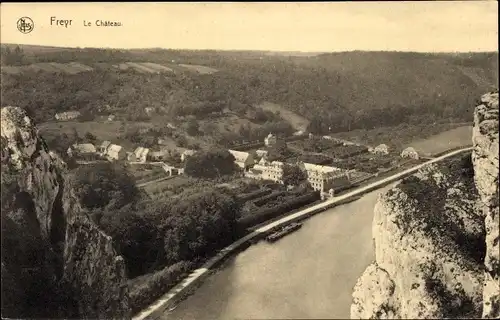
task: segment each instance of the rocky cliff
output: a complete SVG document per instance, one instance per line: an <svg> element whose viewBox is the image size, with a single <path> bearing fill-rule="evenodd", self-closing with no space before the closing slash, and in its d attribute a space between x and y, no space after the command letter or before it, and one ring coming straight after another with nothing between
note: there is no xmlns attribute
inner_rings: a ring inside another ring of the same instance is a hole
<svg viewBox="0 0 500 320"><path fill-rule="evenodd" d="M71 187L66 179L64 162L48 150L32 121L21 108L11 107L1 108L2 204L2 282L9 285L2 288L2 316L17 318L24 317L53 317L116 318L122 319L130 317L124 260L113 249L111 238L98 229L81 208L73 195Z"/></svg>
<svg viewBox="0 0 500 320"><path fill-rule="evenodd" d="M483 95L474 115L475 120L473 138L474 149L472 153L431 166L404 180L393 189L380 196L375 208L372 228L376 260L366 269L354 288L351 318L365 319L370 318L395 319L414 318L460 318L469 317L500 318L499 292L498 203L498 93Z"/></svg>
<svg viewBox="0 0 500 320"><path fill-rule="evenodd" d="M481 213L484 217L484 223L486 230L486 256L484 261L485 273L483 296L483 318L500 318L500 261L499 230L500 226L499 211L499 113L498 91L497 93L484 95L481 99L481 103L475 110L474 117L473 142L474 148L472 156L475 172L475 183L481 197L480 206Z"/></svg>

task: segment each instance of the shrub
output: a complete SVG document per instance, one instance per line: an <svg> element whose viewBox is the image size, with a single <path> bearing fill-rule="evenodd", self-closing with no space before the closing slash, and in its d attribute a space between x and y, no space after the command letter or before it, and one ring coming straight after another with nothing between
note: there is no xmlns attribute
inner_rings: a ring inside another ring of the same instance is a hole
<svg viewBox="0 0 500 320"><path fill-rule="evenodd" d="M154 273L145 275L129 281L129 293L131 309L134 314L145 308L156 299L176 285L183 277L187 275L189 271L193 269L194 263L191 262L181 261Z"/></svg>

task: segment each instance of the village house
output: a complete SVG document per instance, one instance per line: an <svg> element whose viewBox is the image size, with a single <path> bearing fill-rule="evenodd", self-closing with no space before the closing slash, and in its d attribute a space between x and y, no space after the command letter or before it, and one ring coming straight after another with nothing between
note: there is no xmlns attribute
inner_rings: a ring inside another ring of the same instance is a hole
<svg viewBox="0 0 500 320"><path fill-rule="evenodd" d="M101 145L99 146L97 151L98 151L99 154L104 155L107 153L107 150L111 144L111 142L109 141L103 141Z"/></svg>
<svg viewBox="0 0 500 320"><path fill-rule="evenodd" d="M167 150L163 150L159 151L150 151L148 154L148 158L152 161L162 161L166 158L168 157L169 153Z"/></svg>
<svg viewBox="0 0 500 320"><path fill-rule="evenodd" d="M58 113L55 115L55 119L61 121L66 121L70 120L75 119L81 116L81 113L78 111L68 111L66 112Z"/></svg>
<svg viewBox="0 0 500 320"><path fill-rule="evenodd" d="M266 150L256 150L256 153L257 157L262 158L268 155L268 151Z"/></svg>
<svg viewBox="0 0 500 320"><path fill-rule="evenodd" d="M247 152L238 151L232 150L228 150L234 157L235 158L235 162L241 169L246 170L255 163L253 155Z"/></svg>
<svg viewBox="0 0 500 320"><path fill-rule="evenodd" d="M67 154L71 157L77 157L87 159L94 159L96 156L96 149L94 145L89 143L86 143L82 144L74 144L67 149Z"/></svg>
<svg viewBox="0 0 500 320"><path fill-rule="evenodd" d="M146 107L144 110L148 116L152 114L155 110L155 108L153 107Z"/></svg>
<svg viewBox="0 0 500 320"><path fill-rule="evenodd" d="M189 157L195 154L196 152L197 151L187 149L187 150L184 151L181 155L181 161L183 162Z"/></svg>
<svg viewBox="0 0 500 320"><path fill-rule="evenodd" d="M256 166L250 168L244 173L245 177L254 179L259 180L263 179L262 178L263 173L263 169L259 168L258 164L256 169Z"/></svg>
<svg viewBox="0 0 500 320"><path fill-rule="evenodd" d="M371 150L372 153L376 154L380 154L387 155L389 152L389 147L385 144L381 144L376 147L372 149Z"/></svg>
<svg viewBox="0 0 500 320"><path fill-rule="evenodd" d="M265 146L271 146L277 143L277 137L271 133L269 133L269 134L266 138L265 136L264 142Z"/></svg>
<svg viewBox="0 0 500 320"><path fill-rule="evenodd" d="M145 163L147 159L147 156L149 152L149 149L147 148L141 147L137 147L128 157L128 161Z"/></svg>
<svg viewBox="0 0 500 320"><path fill-rule="evenodd" d="M409 147L405 149L401 152L401 157L404 158L408 158L417 160L419 159L419 155L417 151L412 147Z"/></svg>
<svg viewBox="0 0 500 320"><path fill-rule="evenodd" d="M124 148L121 146L114 144L110 144L106 152L106 156L109 161L119 160L123 160L126 156L126 152Z"/></svg>
<svg viewBox="0 0 500 320"><path fill-rule="evenodd" d="M307 172L308 181L313 189L320 192L322 196L326 193L331 194L330 190L341 187L345 187L350 185L350 181L349 172L341 169L329 166L324 166L307 163L304 163L300 166Z"/></svg>
<svg viewBox="0 0 500 320"><path fill-rule="evenodd" d="M252 178L260 180L269 180L278 183L283 183L282 181L283 173L283 169L284 163L279 161L268 162L263 159L260 160L258 164L256 164L250 169L245 174L246 177Z"/></svg>
<svg viewBox="0 0 500 320"><path fill-rule="evenodd" d="M304 131L300 130L295 132L292 134L295 136L300 136L304 135Z"/></svg>

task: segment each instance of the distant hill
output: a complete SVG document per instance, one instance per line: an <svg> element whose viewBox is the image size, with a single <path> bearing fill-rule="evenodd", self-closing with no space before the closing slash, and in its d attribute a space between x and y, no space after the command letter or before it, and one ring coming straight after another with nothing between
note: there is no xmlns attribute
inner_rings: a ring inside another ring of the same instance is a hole
<svg viewBox="0 0 500 320"><path fill-rule="evenodd" d="M481 93L498 87L498 53L457 53L365 52L361 51L319 54L314 56L294 56L286 54L253 51L179 50L153 49L122 50L114 49L79 49L27 46L21 46L21 59L7 61L2 54L2 93L3 103L19 105L33 111L41 119L72 106L90 111L98 105L115 104L125 113L137 112L149 106L160 107L171 116L175 116L179 108L196 110L200 104L217 104L223 108L234 104L255 105L265 102L277 104L305 118L310 122L309 129L314 132L338 132L360 128L365 129L409 123L431 122L440 119L468 121L470 113L470 107ZM169 96L185 97L173 105L164 103ZM11 53L16 49L13 45L1 45L4 53L8 46ZM43 108L33 107L33 100Z"/></svg>

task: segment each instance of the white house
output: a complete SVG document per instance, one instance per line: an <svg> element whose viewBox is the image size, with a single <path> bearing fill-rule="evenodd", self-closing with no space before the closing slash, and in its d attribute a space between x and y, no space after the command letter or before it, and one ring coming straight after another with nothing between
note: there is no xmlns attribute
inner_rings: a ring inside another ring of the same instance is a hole
<svg viewBox="0 0 500 320"><path fill-rule="evenodd" d="M324 166L307 163L303 163L302 165L306 172L308 177L308 181L311 185L313 189L322 193L329 193L330 189L334 189L337 187L341 187L346 186L350 184L350 177L348 171L333 167L329 166Z"/></svg>
<svg viewBox="0 0 500 320"><path fill-rule="evenodd" d="M58 120L65 121L75 119L81 116L81 113L78 111L68 111L66 112L58 113L55 115L55 119Z"/></svg>
<svg viewBox="0 0 500 320"><path fill-rule="evenodd" d="M379 154L383 154L387 155L389 152L389 147L385 144L381 144L379 145L373 149L372 148L372 153Z"/></svg>
<svg viewBox="0 0 500 320"><path fill-rule="evenodd" d="M181 155L181 161L183 162L189 157L195 154L196 152L197 151L187 149L187 150L184 151Z"/></svg>
<svg viewBox="0 0 500 320"><path fill-rule="evenodd" d="M268 151L266 150L256 150L256 155L260 158L264 157L268 155Z"/></svg>
<svg viewBox="0 0 500 320"><path fill-rule="evenodd" d="M125 149L121 146L114 144L110 144L108 148L107 149L106 156L110 161L115 160L122 160L126 157L126 153Z"/></svg>
<svg viewBox="0 0 500 320"><path fill-rule="evenodd" d="M141 147L139 147L135 149L133 153L132 152L128 158L129 161L143 162L142 163L146 162L147 158L147 156L150 150L147 148Z"/></svg>
<svg viewBox="0 0 500 320"><path fill-rule="evenodd" d="M412 147L408 147L402 151L401 156L403 158L408 158L417 160L419 159L419 155L417 151Z"/></svg>
<svg viewBox="0 0 500 320"><path fill-rule="evenodd" d="M94 145L89 143L86 143L82 144L74 144L70 147L68 148L67 153L70 156L78 156L76 155L83 156L92 155L96 154L96 149Z"/></svg>
<svg viewBox="0 0 500 320"><path fill-rule="evenodd" d="M266 146L271 146L277 143L277 137L271 133L269 133L269 134L264 140L265 147Z"/></svg>

